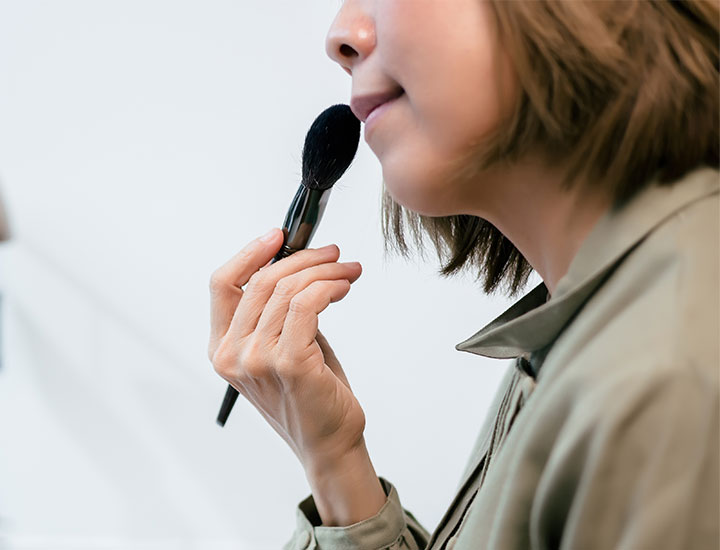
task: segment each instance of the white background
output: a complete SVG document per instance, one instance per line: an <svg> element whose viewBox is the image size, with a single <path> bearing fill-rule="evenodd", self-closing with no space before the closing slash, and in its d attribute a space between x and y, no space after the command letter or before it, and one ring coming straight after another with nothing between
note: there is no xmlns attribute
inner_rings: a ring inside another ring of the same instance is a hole
<svg viewBox="0 0 720 550"><path fill-rule="evenodd" d="M251 407L240 399L224 430L214 420L225 389L206 358L209 304L207 286L211 272L253 238L280 224L299 182L302 143L309 124L327 105L349 101L350 79L324 53L324 35L340 3L334 0L226 1L114 0L0 0L0 189L11 218L14 240L0 248L3 300L3 364L0 370L0 548L65 548L278 548L293 534L295 506L309 491L295 456ZM366 440L377 471L397 485L403 504L431 531L450 502L477 433L506 364L455 351L453 347L506 308L507 299L485 297L471 278L441 279L434 254L413 262L384 256L379 218L381 167L363 141L354 164L335 189L312 246L338 243L344 260L360 260L365 271L346 299L321 314L320 326L338 355L367 414Z"/></svg>

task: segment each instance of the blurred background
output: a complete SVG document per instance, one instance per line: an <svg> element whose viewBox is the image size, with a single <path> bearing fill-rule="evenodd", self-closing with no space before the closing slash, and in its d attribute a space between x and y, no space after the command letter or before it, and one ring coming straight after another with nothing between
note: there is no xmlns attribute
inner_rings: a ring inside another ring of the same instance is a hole
<svg viewBox="0 0 720 550"><path fill-rule="evenodd" d="M293 534L296 504L309 493L302 469L287 446L249 405L240 399L224 430L214 421L226 387L206 357L209 311L208 279L213 271L253 238L280 224L299 182L302 141L314 117L331 104L350 101L350 78L324 54L324 36L339 6L339 1L17 0L0 0L0 190L12 237L0 245L1 338L0 395L0 548L7 549L215 549L277 549ZM453 346L478 330L508 306L508 299L485 297L471 278L441 279L435 255L410 261L384 256L380 226L381 170L363 141L354 164L336 186L312 246L338 243L343 260L360 260L365 271L346 299L323 312L319 325L335 349L367 414L366 440L378 473L394 482L404 503L431 531L451 501L486 410L507 364L455 351Z"/></svg>

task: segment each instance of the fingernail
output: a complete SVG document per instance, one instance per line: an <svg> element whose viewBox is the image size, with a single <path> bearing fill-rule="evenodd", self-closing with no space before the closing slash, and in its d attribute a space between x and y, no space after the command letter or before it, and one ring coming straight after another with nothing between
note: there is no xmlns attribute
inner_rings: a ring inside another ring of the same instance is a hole
<svg viewBox="0 0 720 550"><path fill-rule="evenodd" d="M274 228L270 230L270 231L260 238L260 241L264 242L268 242L272 240L278 228Z"/></svg>

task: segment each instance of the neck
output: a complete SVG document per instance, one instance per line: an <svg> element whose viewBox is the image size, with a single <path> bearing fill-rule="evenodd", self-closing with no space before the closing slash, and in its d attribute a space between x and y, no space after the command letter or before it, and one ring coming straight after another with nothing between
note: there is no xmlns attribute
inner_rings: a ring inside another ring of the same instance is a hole
<svg viewBox="0 0 720 550"><path fill-rule="evenodd" d="M477 203L483 206L474 213L490 222L512 242L542 278L550 293L554 292L558 282L567 272L571 262L583 242L597 222L609 209L611 201L607 192L590 192L587 187L577 185L569 190L561 189L562 171L550 171L537 162L530 161L502 170L502 177L491 177L492 185L503 190L489 201L486 197L478 198Z"/></svg>

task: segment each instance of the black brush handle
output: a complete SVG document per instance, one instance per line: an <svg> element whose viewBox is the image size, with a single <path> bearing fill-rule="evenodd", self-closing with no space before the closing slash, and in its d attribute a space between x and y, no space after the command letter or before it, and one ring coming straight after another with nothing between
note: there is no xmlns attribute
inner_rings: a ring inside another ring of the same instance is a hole
<svg viewBox="0 0 720 550"><path fill-rule="evenodd" d="M272 260L271 264L307 247L323 215L331 189L321 190L314 190L301 185L296 194L289 209L283 226L284 242L280 250ZM229 383L216 421L219 426L224 427L238 397L238 391Z"/></svg>
<svg viewBox="0 0 720 550"><path fill-rule="evenodd" d="M217 424L223 428L231 412L239 394L237 390L232 386L228 384L228 386L221 407L220 411L216 420Z"/></svg>

